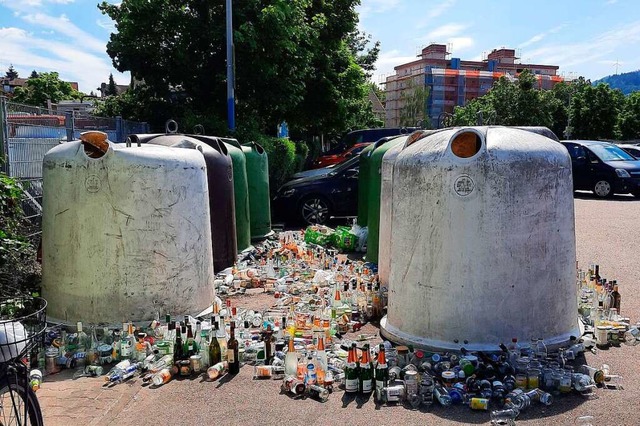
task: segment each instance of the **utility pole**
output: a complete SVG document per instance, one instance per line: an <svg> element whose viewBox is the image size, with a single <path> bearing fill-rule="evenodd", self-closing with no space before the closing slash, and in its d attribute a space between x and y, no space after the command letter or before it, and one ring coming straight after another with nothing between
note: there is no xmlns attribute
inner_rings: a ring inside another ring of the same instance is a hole
<svg viewBox="0 0 640 426"><path fill-rule="evenodd" d="M228 127L231 132L235 132L235 95L234 91L235 87L234 73L233 36L232 13L232 0L226 0L226 44L227 52L226 56L227 64L227 103L228 123Z"/></svg>

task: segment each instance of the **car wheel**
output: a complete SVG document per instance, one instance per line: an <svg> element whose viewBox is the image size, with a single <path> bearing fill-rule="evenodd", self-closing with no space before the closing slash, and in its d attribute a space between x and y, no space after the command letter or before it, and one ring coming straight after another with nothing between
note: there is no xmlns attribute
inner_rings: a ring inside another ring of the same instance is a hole
<svg viewBox="0 0 640 426"><path fill-rule="evenodd" d="M609 181L605 180L600 180L595 183L593 190L594 194L600 198L604 198L609 197L613 195L612 186Z"/></svg>
<svg viewBox="0 0 640 426"><path fill-rule="evenodd" d="M307 224L325 224L330 217L330 209L328 201L324 198L320 196L309 196L301 201L299 210L301 219Z"/></svg>

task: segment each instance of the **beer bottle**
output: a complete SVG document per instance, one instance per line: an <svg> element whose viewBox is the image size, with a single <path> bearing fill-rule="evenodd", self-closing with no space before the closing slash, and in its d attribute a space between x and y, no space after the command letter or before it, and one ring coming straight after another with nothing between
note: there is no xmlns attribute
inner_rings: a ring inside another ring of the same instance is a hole
<svg viewBox="0 0 640 426"><path fill-rule="evenodd" d="M357 393L359 389L359 373L357 361L357 354L356 343L354 342L348 354L347 363L345 369L345 392L350 393Z"/></svg>
<svg viewBox="0 0 640 426"><path fill-rule="evenodd" d="M240 369L239 353L239 349L238 342L235 336L235 322L230 322L230 337L227 344L227 356L228 368L229 374L238 374Z"/></svg>

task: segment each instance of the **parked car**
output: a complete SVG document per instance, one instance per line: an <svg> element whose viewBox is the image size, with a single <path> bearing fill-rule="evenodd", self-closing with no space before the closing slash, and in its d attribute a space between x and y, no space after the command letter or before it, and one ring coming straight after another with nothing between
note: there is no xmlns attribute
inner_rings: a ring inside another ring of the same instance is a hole
<svg viewBox="0 0 640 426"><path fill-rule="evenodd" d="M627 144L619 144L621 145L616 145L634 157L638 159L640 159L640 147L639 145Z"/></svg>
<svg viewBox="0 0 640 426"><path fill-rule="evenodd" d="M280 187L272 201L273 214L277 218L287 222L294 221L301 221L307 224L324 224L332 217L357 216L359 156L355 156L336 166L329 172L324 174L294 179Z"/></svg>
<svg viewBox="0 0 640 426"><path fill-rule="evenodd" d="M363 143L358 143L354 145L345 151L341 153L329 155L324 155L317 158L313 163L311 169L315 169L327 167L336 164L340 163L344 161L349 158L356 156L365 148L373 142L365 142Z"/></svg>
<svg viewBox="0 0 640 426"><path fill-rule="evenodd" d="M324 153L324 155L333 155L342 153L356 144L363 143L369 143L374 142L386 136L397 136L411 133L420 128L414 127L398 127L396 128L379 128L361 129L350 132L344 135L336 147Z"/></svg>
<svg viewBox="0 0 640 426"><path fill-rule="evenodd" d="M592 190L597 197L608 197L616 193L622 194L631 193L636 197L640 197L640 161L616 145L606 142L573 140L561 142L567 149L571 157L574 190Z"/></svg>

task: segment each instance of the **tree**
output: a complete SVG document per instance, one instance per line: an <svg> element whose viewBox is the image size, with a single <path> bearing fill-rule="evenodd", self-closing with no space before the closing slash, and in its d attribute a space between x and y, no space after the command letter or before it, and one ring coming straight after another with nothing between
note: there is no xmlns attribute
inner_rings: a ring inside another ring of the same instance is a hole
<svg viewBox="0 0 640 426"><path fill-rule="evenodd" d="M108 96L118 95L117 87L114 80L113 75L114 74L110 73L106 90L105 91L105 95Z"/></svg>
<svg viewBox="0 0 640 426"><path fill-rule="evenodd" d="M568 132L573 139L612 139L616 137L615 133L618 117L618 113L622 107L624 100L624 96L620 90L613 90L606 84L600 82L597 86L585 85L575 92L570 103Z"/></svg>
<svg viewBox="0 0 640 426"><path fill-rule="evenodd" d="M543 91L535 87L537 83L534 75L525 69L516 79L503 76L495 83L488 93L463 107L456 107L454 111L454 123L458 125L464 124L468 125L477 124L480 112L485 117L493 117L492 124L511 126L551 126L553 122L551 111L548 105L548 97L544 95Z"/></svg>
<svg viewBox="0 0 640 426"><path fill-rule="evenodd" d="M623 140L635 140L640 139L640 91L635 91L628 95L625 99L618 118L618 127L619 137Z"/></svg>
<svg viewBox="0 0 640 426"><path fill-rule="evenodd" d="M400 96L401 107L399 112L400 116L400 126L412 127L421 122L425 125L428 120L427 102L429 93L429 88L425 85L412 79L407 82L406 90L403 91Z"/></svg>
<svg viewBox="0 0 640 426"><path fill-rule="evenodd" d="M371 35L357 30L355 30L347 35L347 41L349 48L355 57L356 61L362 68L369 79L375 69L375 63L379 55L380 47L380 42L376 41L371 48L367 48L372 39Z"/></svg>
<svg viewBox="0 0 640 426"><path fill-rule="evenodd" d="M11 64L5 74L5 78L12 80L17 79L19 76L18 72L15 69L12 64Z"/></svg>
<svg viewBox="0 0 640 426"><path fill-rule="evenodd" d="M38 78L39 76L39 74L35 71L37 70L32 70L32 71L29 78Z"/></svg>
<svg viewBox="0 0 640 426"><path fill-rule="evenodd" d="M48 99L53 103L57 103L62 100L79 99L82 94L74 89L69 83L60 80L57 72L50 72L48 73L42 73L36 78L32 78L28 79L24 86L16 88L13 99L15 102L42 107L46 107Z"/></svg>
<svg viewBox="0 0 640 426"><path fill-rule="evenodd" d="M312 133L345 130L347 122L360 124L372 116L361 109L369 107L361 100L366 99L366 69L378 59L376 47L367 51L367 40L357 38L357 0L342 0L333 2L304 0L248 0L234 3L234 51L236 102L239 127L248 126L256 127L265 133L272 133L277 123L286 120L292 128ZM205 117L226 117L225 1L221 0L124 0L118 6L104 2L98 8L116 22L119 31L111 35L106 49L118 71L130 71L133 78L144 82L151 97L165 100L166 111L153 118L164 121L172 114L187 112ZM169 93L171 88L181 87L181 99L172 98Z"/></svg>

